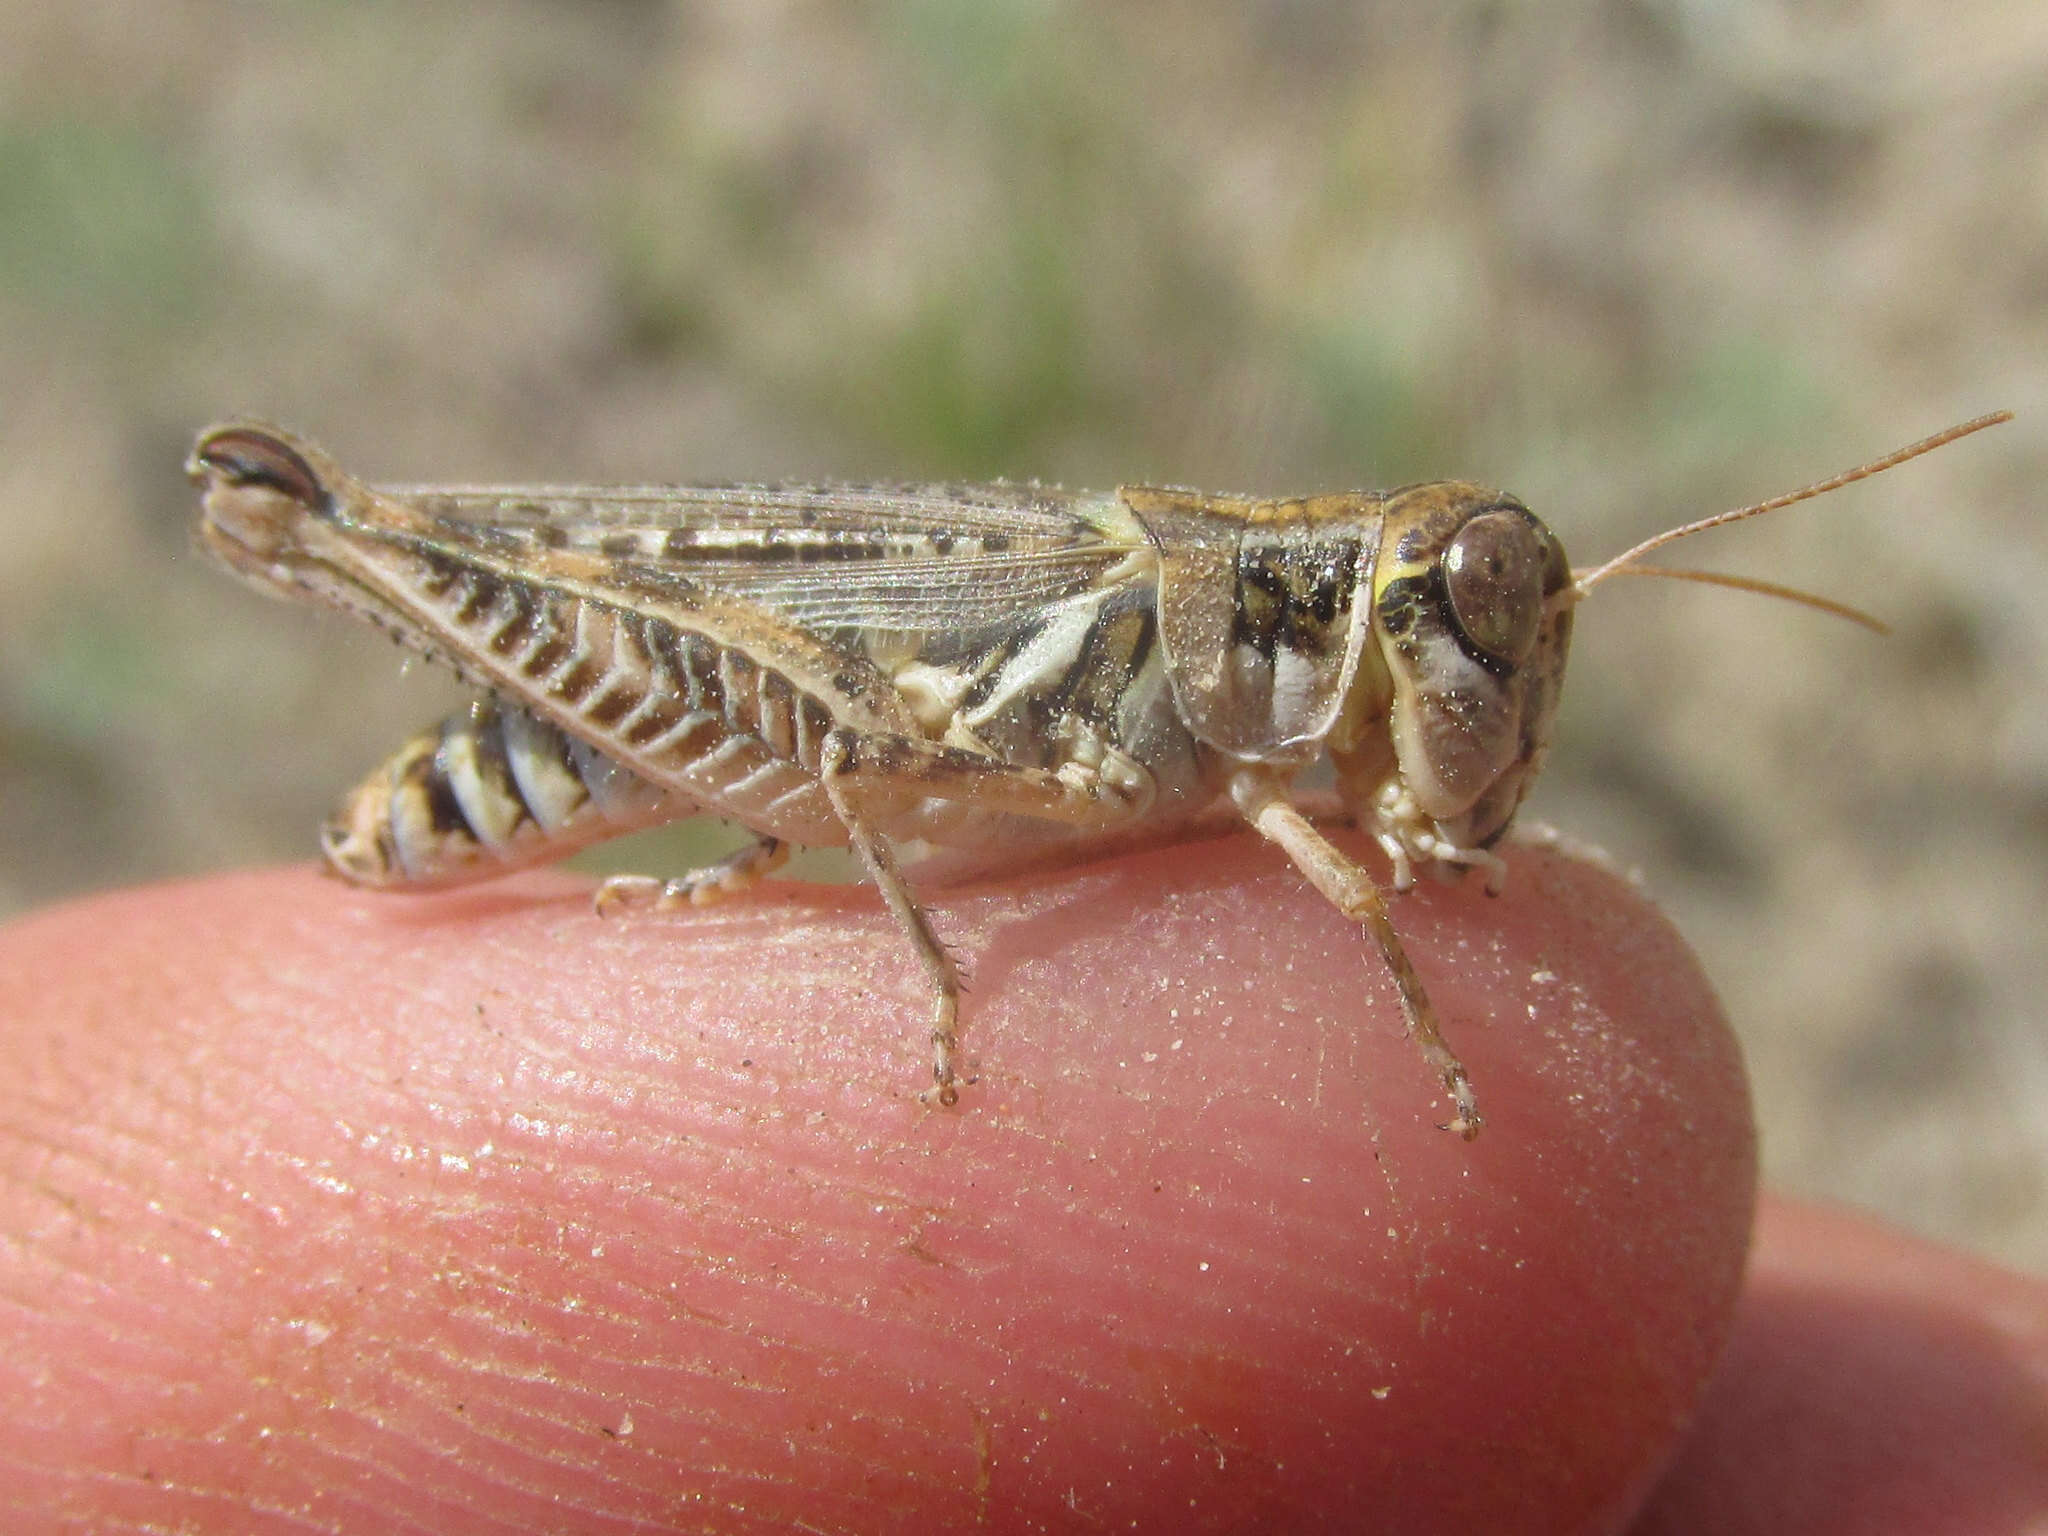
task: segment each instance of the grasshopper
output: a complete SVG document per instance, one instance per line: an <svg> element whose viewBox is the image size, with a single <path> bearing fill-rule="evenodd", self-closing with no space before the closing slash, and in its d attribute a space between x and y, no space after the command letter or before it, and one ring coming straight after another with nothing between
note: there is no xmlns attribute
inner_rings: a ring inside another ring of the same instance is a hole
<svg viewBox="0 0 2048 1536"><path fill-rule="evenodd" d="M1097 493L1026 485L388 486L360 483L313 445L259 422L229 422L201 434L186 468L203 495L201 543L257 587L351 611L449 664L481 691L477 701L409 742L346 797L321 832L331 869L367 887L419 889L497 875L650 824L711 812L755 834L741 852L672 880L617 875L598 888L599 909L703 903L742 890L780 865L792 844L851 846L902 927L930 982L933 1094L957 1101L959 971L899 868L898 845L912 841L998 853L1141 828L1169 837L1221 802L1285 852L1313 887L1370 934L1395 980L1407 1028L1454 1105L1447 1128L1470 1140L1482 1125L1476 1094L1399 939L1378 881L1317 829L1295 790L1303 771L1327 762L1345 818L1376 840L1401 891L1423 870L1504 879L1499 846L1544 760L1564 672L1574 606L1609 575L1660 574L1740 586L1862 618L1843 606L1765 582L1641 564L1664 543L1826 493L2004 419L2003 411L1959 426L1805 489L1666 531L1592 570L1574 573L1557 538L1513 495L1462 481L1272 500L1137 485Z"/></svg>

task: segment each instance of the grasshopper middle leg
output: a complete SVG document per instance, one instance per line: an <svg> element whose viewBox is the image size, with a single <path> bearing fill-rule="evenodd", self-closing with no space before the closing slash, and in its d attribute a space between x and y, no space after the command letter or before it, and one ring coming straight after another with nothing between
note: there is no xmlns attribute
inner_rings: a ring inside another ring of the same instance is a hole
<svg viewBox="0 0 2048 1536"><path fill-rule="evenodd" d="M985 809L1076 825L1109 825L1130 817L1149 800L1151 781L1110 778L1076 762L1052 770L1020 766L969 751L911 737L866 735L841 729L827 738L820 755L820 781L856 852L907 935L933 987L935 1002L932 1031L934 1093L939 1103L951 1106L958 1099L957 1022L962 981L959 965L937 935L905 879L878 823L917 799L963 799Z"/></svg>

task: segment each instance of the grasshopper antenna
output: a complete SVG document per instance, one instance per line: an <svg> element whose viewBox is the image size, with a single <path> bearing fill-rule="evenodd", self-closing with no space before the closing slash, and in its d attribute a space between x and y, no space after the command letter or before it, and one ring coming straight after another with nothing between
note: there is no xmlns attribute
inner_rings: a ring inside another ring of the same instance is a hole
<svg viewBox="0 0 2048 1536"><path fill-rule="evenodd" d="M1551 600L1556 607L1570 607L1584 598L1593 587L1615 575L1660 576L1737 588L1801 603L1884 632L1885 625L1859 610L1800 590L1749 578L1644 565L1642 557L1677 540L1809 500L1883 472L1974 433L2014 419L2011 410L2001 410L1967 421L1802 489L1665 530L1586 572L1575 572L1571 584Z"/></svg>
<svg viewBox="0 0 2048 1536"><path fill-rule="evenodd" d="M1655 565L1634 564L1616 566L1604 571L1603 576L1634 576L1674 579L1746 591L1799 604L1862 626L1880 635L1890 635L1890 626L1869 613L1845 603L1798 588L1756 578L1711 571Z"/></svg>

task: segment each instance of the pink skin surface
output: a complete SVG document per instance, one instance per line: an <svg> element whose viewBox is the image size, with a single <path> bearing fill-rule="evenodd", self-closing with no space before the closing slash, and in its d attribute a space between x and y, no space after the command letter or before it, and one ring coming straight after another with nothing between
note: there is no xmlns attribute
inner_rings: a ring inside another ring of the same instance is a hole
<svg viewBox="0 0 2048 1536"><path fill-rule="evenodd" d="M1749 1279L1727 1356L1677 1460L1636 1528L1640 1536L1770 1536L1791 1531L1807 1536L2016 1536L2048 1530L2048 1285L1832 1210L1767 1199L1761 1209Z"/></svg>
<svg viewBox="0 0 2048 1536"><path fill-rule="evenodd" d="M1753 1137L1739 1060L1706 984L1677 936L1623 884L1555 856L1519 851L1507 895L1426 886L1395 912L1489 1117L1474 1145L1434 1128L1448 1108L1405 1037L1378 959L1270 850L1240 837L941 895L934 918L972 966L963 1049L980 1074L953 1111L924 1107L926 999L911 955L870 890L773 885L710 911L597 919L583 884L545 874L428 898L367 895L294 868L116 894L33 915L0 931L0 1222L0 1526L12 1530L276 1531L1616 1530L1671 1456L1731 1326L1753 1205ZM1766 1420L1725 1380L1652 1515L1660 1532L1788 1528L1687 1522L1750 1458L1788 1464L1806 1366L1779 1381ZM1763 1265L1768 1307L1744 1313L1735 1358L1765 1376L1787 1332L1811 1354L1854 1344L1802 1321L1826 1300L1826 1263ZM1998 1403L2041 1407L2039 1288L1997 1277L2035 1318L2033 1378L2000 1378ZM1979 1482L2028 1443L2016 1429L1987 1442ZM1961 1405L1982 1377L1941 1358ZM1934 1278L1924 1316L1960 1298Z"/></svg>

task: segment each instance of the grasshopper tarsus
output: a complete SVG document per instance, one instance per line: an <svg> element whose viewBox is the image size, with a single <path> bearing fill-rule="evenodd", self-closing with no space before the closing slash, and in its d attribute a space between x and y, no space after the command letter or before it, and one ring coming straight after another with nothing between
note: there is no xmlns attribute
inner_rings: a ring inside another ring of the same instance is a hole
<svg viewBox="0 0 2048 1536"><path fill-rule="evenodd" d="M1456 1113L1450 1121L1439 1123L1438 1128L1452 1132L1468 1143L1477 1139L1484 1121L1478 1109L1476 1095L1464 1070L1460 1064L1453 1070L1443 1074L1442 1080L1456 1107Z"/></svg>
<svg viewBox="0 0 2048 1536"><path fill-rule="evenodd" d="M602 880L592 899L598 913L608 915L637 907L662 912L712 905L749 890L788 861L791 849L785 841L770 837L760 837L707 865L670 878L617 873Z"/></svg>

